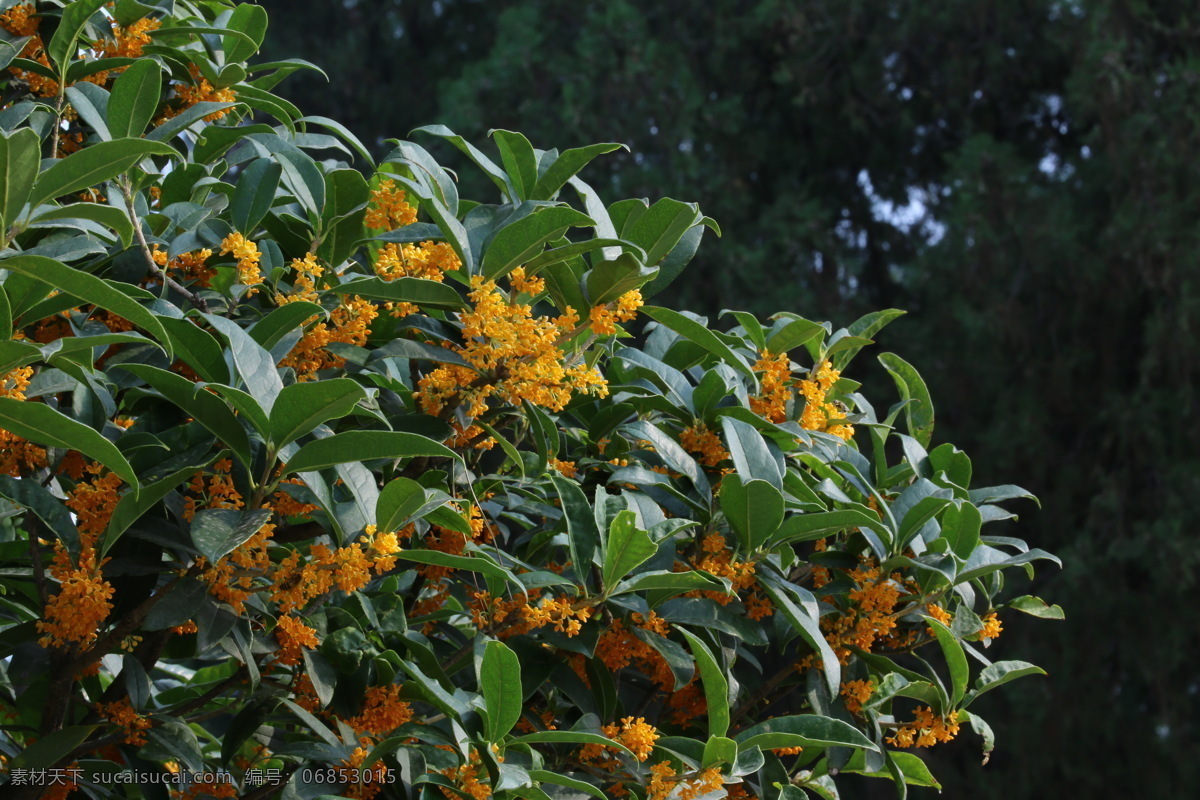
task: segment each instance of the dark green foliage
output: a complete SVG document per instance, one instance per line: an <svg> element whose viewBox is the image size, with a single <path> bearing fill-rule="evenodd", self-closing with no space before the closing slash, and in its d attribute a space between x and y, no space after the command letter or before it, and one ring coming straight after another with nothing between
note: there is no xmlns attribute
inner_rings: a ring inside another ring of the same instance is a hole
<svg viewBox="0 0 1200 800"><path fill-rule="evenodd" d="M626 195L694 197L728 234L701 249L686 284L673 287L674 301L713 313L726 306L843 318L863 308L905 307L913 313L900 323L921 345L907 352L938 399L939 427L986 466L982 484L1020 473L1046 505L1023 521L1037 527L1031 539L1073 563L1052 592L1073 618L1056 642L1033 636L1018 649L1049 669L1050 677L979 701L984 714L1010 732L983 774L966 747L955 779L941 766L948 796L1019 797L1129 790L1152 797L1195 782L1197 700L1194 625L1165 621L1195 593L1197 559L1188 501L1200 491L1200 420L1197 409L1196 165L1197 60L1194 10L1183 2L837 2L683 3L447 2L289 4L289 15L275 15L267 48L317 54L342 85L292 84L307 109L337 117L372 142L436 120L475 139L490 126L524 131L535 145L619 140L632 147L596 163ZM865 175L877 198L903 207L917 191L928 217L909 226L880 212L862 186ZM382 86L394 103L358 100ZM1011 623L1005 637L1024 638L1025 625Z"/></svg>

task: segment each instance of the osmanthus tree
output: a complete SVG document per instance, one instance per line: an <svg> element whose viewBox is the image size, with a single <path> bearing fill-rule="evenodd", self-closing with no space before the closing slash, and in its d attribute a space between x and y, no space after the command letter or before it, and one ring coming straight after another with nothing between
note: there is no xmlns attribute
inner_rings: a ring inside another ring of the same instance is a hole
<svg viewBox="0 0 1200 800"><path fill-rule="evenodd" d="M498 162L442 126L417 131L452 143L496 185L492 203L459 198L454 176L417 144L401 140L377 166L353 135L331 119L308 117L269 90L304 61L249 65L268 23L262 8L216 0L2 2L6 91L0 121L0 515L0 748L5 797L675 798L836 798L835 776L850 772L916 786L938 785L912 750L952 739L966 724L992 749L992 731L967 708L982 694L1039 668L986 655L1004 608L1050 618L1062 613L1032 596L1004 600L1004 571L1054 557L982 527L1013 516L997 504L1029 495L1015 486L971 488L971 460L948 443L931 448L934 408L916 369L894 354L880 355L900 398L880 413L842 372L899 311L876 312L843 329L781 312L768 323L736 311L717 328L693 314L642 304L681 272L712 223L691 203L627 199L607 204L576 173L617 144L541 152L516 132L492 131Z"/></svg>

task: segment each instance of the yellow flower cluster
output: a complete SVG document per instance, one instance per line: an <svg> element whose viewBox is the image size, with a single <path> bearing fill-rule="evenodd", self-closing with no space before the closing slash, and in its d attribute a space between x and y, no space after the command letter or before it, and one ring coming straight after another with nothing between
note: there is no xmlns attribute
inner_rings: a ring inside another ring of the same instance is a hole
<svg viewBox="0 0 1200 800"><path fill-rule="evenodd" d="M221 243L220 255L232 254L237 260L237 269L240 283L248 287L247 296L257 293L257 286L263 283L263 278L260 272L259 265L261 254L256 243L248 239L241 233L235 231L227 236Z"/></svg>
<svg viewBox="0 0 1200 800"><path fill-rule="evenodd" d="M374 267L377 275L385 281L389 281L404 277L412 277L443 282L445 273L461 268L461 262L451 246L446 243L427 241L418 245L390 243L379 250ZM413 303L399 301L386 303L385 307L393 317L404 317L419 312L419 307Z"/></svg>
<svg viewBox="0 0 1200 800"><path fill-rule="evenodd" d="M366 226L374 230L390 231L402 227L413 224L417 221L417 210L407 202L405 189L395 189L395 181L385 178L371 194L370 201L364 220Z"/></svg>
<svg viewBox="0 0 1200 800"><path fill-rule="evenodd" d="M155 244L152 254L155 263L169 272L173 272L185 282L193 282L206 289L211 285L211 281L216 275L216 269L207 265L207 261L212 255L212 251L206 248L192 253L183 253L173 259L168 259L166 252L159 249L159 245Z"/></svg>
<svg viewBox="0 0 1200 800"><path fill-rule="evenodd" d="M786 353L773 354L768 350L763 350L753 368L755 372L761 373L759 393L749 400L751 410L771 422L780 423L787 419L787 404L792 395L790 387L792 381L790 361Z"/></svg>
<svg viewBox="0 0 1200 800"><path fill-rule="evenodd" d="M587 607L574 608L568 598L561 596L557 598L546 599L538 606L527 605L525 616L532 629L551 625L559 632L571 638L579 633L583 623L590 618L591 610Z"/></svg>
<svg viewBox="0 0 1200 800"><path fill-rule="evenodd" d="M623 294L614 302L598 305L592 308L590 312L590 323L592 331L598 335L608 335L617 333L617 324L630 321L636 317L637 311L643 304L643 300L640 290L635 289Z"/></svg>
<svg viewBox="0 0 1200 800"><path fill-rule="evenodd" d="M139 746L145 745L147 740L144 732L152 726L151 721L134 710L128 698L123 698L115 702L96 704L96 710L99 715L114 724L124 729L125 733L124 743Z"/></svg>
<svg viewBox="0 0 1200 800"><path fill-rule="evenodd" d="M371 302L356 296L351 300L346 299L332 312L329 323L321 322L306 331L299 341L280 363L281 367L290 367L295 370L298 382L316 379L319 370L332 368L339 368L344 365L344 359L329 352L326 348L330 343L343 343L361 347L366 344L370 331L370 325L378 315L378 308Z"/></svg>
<svg viewBox="0 0 1200 800"><path fill-rule="evenodd" d="M295 273L292 290L288 295L276 294L275 301L278 305L284 305L291 302L304 301L317 303L319 296L316 286L316 280L323 275L323 269L317 261L317 257L314 253L308 252L303 259L293 259L291 265Z"/></svg>
<svg viewBox="0 0 1200 800"><path fill-rule="evenodd" d="M368 526L364 540L335 550L321 543L310 545L308 559L301 563L302 555L297 549L280 562L271 576L271 600L277 604L282 614L287 614L316 598L333 590L335 586L343 592L358 591L370 581L372 569L379 575L392 568L396 560L395 553L400 550L395 533L375 534L375 526Z"/></svg>
<svg viewBox="0 0 1200 800"><path fill-rule="evenodd" d="M455 783L460 791L475 800L487 800L493 796L490 786L485 782L480 780L480 774L487 776L477 752L473 750L468 763L455 768L444 769L440 773ZM439 787L442 794L449 800L459 800L459 796L447 788Z"/></svg>
<svg viewBox="0 0 1200 800"><path fill-rule="evenodd" d="M919 747L931 747L938 743L952 740L959 731L958 711L954 711L945 717L934 714L931 708L922 706L916 709L914 720L905 724L886 739L887 743L900 748Z"/></svg>
<svg viewBox="0 0 1200 800"><path fill-rule="evenodd" d="M144 47L152 42L149 33L160 28L161 21L143 17L125 28L110 20L112 31L112 38L98 40L93 43L92 48L99 58L138 58L143 55ZM83 80L103 86L113 74L122 72L124 67L112 70L106 70L86 76Z"/></svg>
<svg viewBox="0 0 1200 800"><path fill-rule="evenodd" d="M846 709L853 714L859 714L862 709L862 705L869 700L875 689L872 679L865 680L855 680L841 683L840 693L843 698Z"/></svg>
<svg viewBox="0 0 1200 800"><path fill-rule="evenodd" d="M698 455L702 464L709 467L716 467L723 461L730 458L730 454L723 446L719 436L714 432L709 430L705 424L701 422L686 428L681 432L680 441L685 450Z"/></svg>
<svg viewBox="0 0 1200 800"><path fill-rule="evenodd" d="M346 721L356 732L372 734L378 736L385 736L412 719L413 713L410 705L399 697L401 687L398 683L386 686L372 687L365 692L361 712L356 716Z"/></svg>
<svg viewBox="0 0 1200 800"><path fill-rule="evenodd" d="M635 718L631 716L622 719L619 724L610 724L603 727L603 732L606 737L627 747L642 763L648 759L659 736L655 727L647 723L643 717ZM614 765L618 762L610 754L617 752L615 748L598 744L586 744L580 750L579 761L602 767Z"/></svg>
<svg viewBox="0 0 1200 800"><path fill-rule="evenodd" d="M729 579L736 594L729 594L717 591L689 592L689 596L706 596L721 605L727 605L741 595L748 615L753 621L770 616L774 612L770 601L759 591L755 577L756 568L754 562L736 560L722 533L714 533L705 536L701 543L702 557L692 565L696 568L717 576Z"/></svg>
<svg viewBox="0 0 1200 800"><path fill-rule="evenodd" d="M852 653L850 645L869 652L878 639L889 636L896 628L895 607L903 592L900 573L883 576L873 559L866 559L863 565L848 574L857 586L847 594L851 606L840 613L822 617L821 624L827 641L843 665L849 663ZM811 655L799 663L804 669L812 663Z"/></svg>
<svg viewBox="0 0 1200 800"><path fill-rule="evenodd" d="M160 117L155 120L155 125L159 125L201 102L236 102L236 91L230 87L215 89L208 80L202 77L198 68L194 64L189 67L193 83L174 82L175 103L166 109ZM205 115L204 120L208 122L214 122L228 115L231 109L227 108Z"/></svg>
<svg viewBox="0 0 1200 800"><path fill-rule="evenodd" d="M310 627L297 618L290 616L282 616L276 623L275 636L280 645L276 659L279 664L287 666L295 666L301 662L303 649L314 649L321 644L314 628Z"/></svg>
<svg viewBox="0 0 1200 800"><path fill-rule="evenodd" d="M1002 631L1002 625L995 611L987 613L983 618L984 627L977 633L978 637L986 642L998 637Z"/></svg>
<svg viewBox="0 0 1200 800"><path fill-rule="evenodd" d="M121 479L111 473L101 475L102 467L94 462L87 469L94 479L76 484L65 504L76 514L80 540L80 552L77 566L72 565L69 555L61 543L56 541L53 559L49 570L52 577L60 583L60 589L48 602L41 620L37 621L37 629L42 635L39 641L44 647L66 647L72 644L80 646L91 645L98 637L98 631L112 610L113 586L103 577L101 569L108 560L99 561L95 545L104 531L119 499L117 492Z"/></svg>
<svg viewBox="0 0 1200 800"><path fill-rule="evenodd" d="M17 37L30 37L18 56L36 61L48 69L52 69L45 51L45 45L38 31L41 18L36 12L36 4L19 3L0 15L0 23L7 32ZM16 78L25 82L32 93L45 97L52 97L60 93L57 81L34 72L21 69L17 67L10 67L9 72Z"/></svg>
<svg viewBox="0 0 1200 800"><path fill-rule="evenodd" d="M835 404L826 402L827 394L840 377L840 372L832 368L830 361L825 361L810 373L810 377L798 383L800 391L807 401L800 421L801 425L805 430L823 431L847 440L853 436L853 427L839 422L845 419L845 413Z"/></svg>
<svg viewBox="0 0 1200 800"><path fill-rule="evenodd" d="M370 736L359 737L358 745L348 758L340 762L341 772L348 778L347 785L339 790L341 796L355 800L370 800L380 793L386 784L387 768L383 761L378 760L369 765L364 763L376 743Z"/></svg>
<svg viewBox="0 0 1200 800"><path fill-rule="evenodd" d="M558 412L569 402L574 390L606 397L608 384L598 370L583 363L570 364L557 342L564 333L572 330L577 320L572 312L553 321L544 317L533 318L530 306L510 301L495 283L478 276L472 278L471 309L460 315L464 345L455 349L470 366L449 364L438 367L419 380L418 402L425 413L436 415L460 405L474 418L487 410L489 399L493 397L509 405L519 405L523 400Z"/></svg>
<svg viewBox="0 0 1200 800"><path fill-rule="evenodd" d="M548 465L557 471L565 477L570 478L575 478L577 471L576 462L560 460L552 457L548 459Z"/></svg>
<svg viewBox="0 0 1200 800"><path fill-rule="evenodd" d="M646 788L646 800L692 800L718 791L724 786L724 779L719 768L713 767L702 770L693 778L686 778L677 774L669 761L663 761L651 766L651 776Z"/></svg>
<svg viewBox="0 0 1200 800"><path fill-rule="evenodd" d="M667 662L655 649L640 638L620 619L614 619L602 633L595 647L595 656L610 670L614 672L632 665L656 683L666 692L674 686L674 677ZM666 622L651 611L648 618L644 618L639 614L631 615L630 621L637 627L665 636L670 631Z"/></svg>
<svg viewBox="0 0 1200 800"><path fill-rule="evenodd" d="M30 472L45 466L47 462L47 455L45 449L3 428L0 428L0 474L20 477L22 472ZM26 399L24 392L28 387L33 375L33 370L30 366L12 370L0 378L0 397L22 401Z"/></svg>

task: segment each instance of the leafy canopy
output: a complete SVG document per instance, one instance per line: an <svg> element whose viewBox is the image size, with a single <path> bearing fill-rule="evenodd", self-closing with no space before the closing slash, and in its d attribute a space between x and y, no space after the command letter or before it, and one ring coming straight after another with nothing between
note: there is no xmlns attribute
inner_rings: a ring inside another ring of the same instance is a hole
<svg viewBox="0 0 1200 800"><path fill-rule="evenodd" d="M878 357L895 381L900 400L880 414L843 372L898 311L875 312L842 329L782 312L767 322L731 311L731 327L645 301L679 275L714 222L688 202L604 201L577 173L619 144L542 152L514 131L493 130L494 158L440 125L415 132L450 142L495 185L494 203L460 199L455 178L419 144L399 140L377 166L352 133L328 118L306 117L270 89L303 61L249 65L266 31L266 13L254 5L76 1L6 6L9 104L0 114L0 323L8 334L0 355L0 493L4 645L0 700L12 721L0 734L8 796L167 797L163 785L115 785L105 777L124 770L189 773L187 797L302 797L522 797L629 792L649 798L836 796L834 775L856 773L924 787L938 784L911 750L950 740L968 723L991 749L991 729L967 708L982 694L1039 668L983 653L1000 632L999 609L1061 617L1036 597L1002 598L1004 570L1055 557L981 527L1012 516L998 504L1029 495L1016 485L971 489L971 460L950 444L933 445L934 405L916 369L894 353ZM37 770L65 770L69 780L43 796Z"/></svg>

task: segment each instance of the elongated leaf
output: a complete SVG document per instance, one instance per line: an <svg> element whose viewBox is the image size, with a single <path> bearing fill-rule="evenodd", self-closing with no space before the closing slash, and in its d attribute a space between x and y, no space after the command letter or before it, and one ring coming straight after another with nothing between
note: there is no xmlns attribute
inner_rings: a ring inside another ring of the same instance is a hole
<svg viewBox="0 0 1200 800"><path fill-rule="evenodd" d="M945 657L950 672L951 684L950 700L951 706L957 706L959 702L964 696L969 675L969 667L962 646L948 628L936 619L927 618L927 622L934 632Z"/></svg>
<svg viewBox="0 0 1200 800"><path fill-rule="evenodd" d="M646 264L652 266L658 264L675 246L687 231L701 221L702 217L696 204L677 201L670 198L662 198L652 205L634 221L632 226L627 224L621 232L621 237L634 242L643 248L647 253Z"/></svg>
<svg viewBox="0 0 1200 800"><path fill-rule="evenodd" d="M571 208L563 206L542 208L504 227L492 238L482 259L482 273L490 280L494 280L506 274L514 268L542 253L547 243L561 237L568 228L595 225L594 221L584 214Z"/></svg>
<svg viewBox="0 0 1200 800"><path fill-rule="evenodd" d="M487 734L489 742L500 742L520 718L522 707L521 665L517 656L506 644L493 640L486 643L479 674L479 682L487 709Z"/></svg>
<svg viewBox="0 0 1200 800"><path fill-rule="evenodd" d="M30 195L40 164L40 141L36 133L30 128L22 128L12 133L0 132L0 219L6 227L15 222Z"/></svg>
<svg viewBox="0 0 1200 800"><path fill-rule="evenodd" d="M38 739L15 756L11 764L14 769L43 770L51 767L84 742L98 725L75 725L63 728Z"/></svg>
<svg viewBox="0 0 1200 800"><path fill-rule="evenodd" d="M73 562L77 561L81 545L78 531L66 506L37 481L17 479L7 475L0 475L0 497L3 497L32 512L55 534L66 549Z"/></svg>
<svg viewBox="0 0 1200 800"><path fill-rule="evenodd" d="M767 446L763 436L755 427L731 416L723 416L721 422L731 456L738 473L744 480L759 479L764 481L774 488L781 491L783 486L780 466Z"/></svg>
<svg viewBox="0 0 1200 800"><path fill-rule="evenodd" d="M708 732L710 737L724 737L728 731L730 720L730 713L728 692L729 684L724 672L705 643L685 628L676 626L686 639L694 657L701 677L707 702L709 727Z"/></svg>
<svg viewBox="0 0 1200 800"><path fill-rule="evenodd" d="M310 432L323 422L343 417L351 411L359 401L365 398L365 393L360 385L350 378L338 378L333 380L298 383L286 387L281 391L275 404L270 413L269 424L272 442L277 449Z"/></svg>
<svg viewBox="0 0 1200 800"><path fill-rule="evenodd" d="M222 347L212 335L189 320L160 317L160 321L167 333L176 354L190 366L203 380L216 383L223 383L229 380L228 369L224 359Z"/></svg>
<svg viewBox="0 0 1200 800"><path fill-rule="evenodd" d="M339 122L324 116L306 116L296 119L296 123L310 123L324 127L334 132L351 146L358 155L369 165L374 167L374 161L365 145L348 129Z"/></svg>
<svg viewBox="0 0 1200 800"><path fill-rule="evenodd" d="M76 0L65 7L58 27L46 48L46 54L52 63L58 67L60 74L65 76L67 69L75 58L77 41L93 15L105 4L108 0Z"/></svg>
<svg viewBox="0 0 1200 800"><path fill-rule="evenodd" d="M339 169L326 173L326 203L322 218L322 240L316 252L323 259L334 265L341 265L350 255L363 234L363 221L370 192L364 177L356 169Z"/></svg>
<svg viewBox="0 0 1200 800"><path fill-rule="evenodd" d="M799 514L788 517L781 525L771 544L779 544L813 540L825 537L834 532L859 527L871 528L887 536L891 535L878 519L857 510L836 510L836 511Z"/></svg>
<svg viewBox="0 0 1200 800"><path fill-rule="evenodd" d="M251 462L251 452L249 439L242 425L224 401L204 388L198 387L180 375L145 364L122 364L121 368L138 376L184 412L212 432L248 467Z"/></svg>
<svg viewBox="0 0 1200 800"><path fill-rule="evenodd" d="M622 593L666 589L682 592L697 590L722 591L727 588L719 579L711 575L697 571L676 572L667 570L660 570L641 573L621 581L610 593L615 596Z"/></svg>
<svg viewBox="0 0 1200 800"><path fill-rule="evenodd" d="M217 331L226 337L234 364L248 391L266 413L270 413L277 398L283 387L282 382L270 353L260 345L238 324L224 317L211 314L203 315Z"/></svg>
<svg viewBox="0 0 1200 800"><path fill-rule="evenodd" d="M324 317L328 314L322 306L308 301L294 301L278 307L272 311L264 318L255 323L248 331L249 335L265 349L270 350L299 325L303 324L316 317Z"/></svg>
<svg viewBox="0 0 1200 800"><path fill-rule="evenodd" d="M620 149L629 149L622 143L600 143L580 148L569 149L560 154L538 179L530 195L531 200L550 200L573 177L593 159L597 156Z"/></svg>
<svg viewBox="0 0 1200 800"><path fill-rule="evenodd" d="M578 483L551 473L551 479L561 504L567 527L568 543L576 575L580 584L587 585L596 548L599 542L599 534L591 506Z"/></svg>
<svg viewBox="0 0 1200 800"><path fill-rule="evenodd" d="M767 594L778 609L821 659L822 667L830 697L836 697L840 691L841 673L841 665L820 628L816 603L802 607L793 602L782 580L765 570L758 575L758 584Z"/></svg>
<svg viewBox="0 0 1200 800"><path fill-rule="evenodd" d="M67 266L55 260L40 256L28 255L4 259L0 264L5 269L34 278L80 300L108 310L144 329L162 344L169 358L172 354L170 338L157 317L111 283L88 273Z"/></svg>
<svg viewBox="0 0 1200 800"><path fill-rule="evenodd" d="M89 458L99 462L126 481L131 487L138 488L138 476L124 456L114 444L93 429L39 402L20 401L10 398L0 398L0 426L32 442L45 446L77 450Z"/></svg>
<svg viewBox="0 0 1200 800"><path fill-rule="evenodd" d="M495 139L500 151L502 161L517 193L513 201L530 199L537 179L538 168L535 154L531 145L524 135L504 130L494 129L488 133Z"/></svg>
<svg viewBox="0 0 1200 800"><path fill-rule="evenodd" d="M419 456L444 457L459 459L458 455L443 444L418 434L386 431L349 431L305 444L289 460L286 467L287 473L312 471L344 463L377 459L395 459Z"/></svg>
<svg viewBox="0 0 1200 800"><path fill-rule="evenodd" d="M228 28L241 34L243 36L230 35L224 36L222 44L228 63L244 62L256 53L264 38L268 22L266 10L259 6L244 4L236 7L226 24Z"/></svg>
<svg viewBox="0 0 1200 800"><path fill-rule="evenodd" d="M581 744L596 744L626 753L632 758L636 758L634 753L622 743L599 734L584 731L562 730L551 730L547 731L539 731L517 737L512 741L515 744L554 743Z"/></svg>
<svg viewBox="0 0 1200 800"><path fill-rule="evenodd" d="M243 104L231 102L215 102L205 101L194 105L150 131L145 138L154 141L167 141L186 130L191 126L204 120L204 118L217 112L227 110ZM249 132L244 129L230 131L226 129L217 129L226 131L231 135L239 138ZM202 160L197 153L198 161Z"/></svg>
<svg viewBox="0 0 1200 800"><path fill-rule="evenodd" d="M464 139L443 125L430 125L415 129L413 133L427 133L444 139L467 155L476 165L480 167L492 182L515 203L518 199L516 190L508 175L487 156Z"/></svg>
<svg viewBox="0 0 1200 800"><path fill-rule="evenodd" d="M94 186L128 171L144 158L154 155L164 155L179 159L179 153L168 145L144 139L124 138L90 145L58 161L38 177L30 199L31 204L35 207L54 198L75 193Z"/></svg>
<svg viewBox="0 0 1200 800"><path fill-rule="evenodd" d="M114 83L107 111L108 128L113 138L140 137L153 117L159 103L162 91L161 71L156 61L143 57L124 70Z"/></svg>
<svg viewBox="0 0 1200 800"><path fill-rule="evenodd" d="M704 325L674 310L653 306L643 306L640 311L716 356L722 362L730 366L750 379L752 388L757 392L757 380L749 365Z"/></svg>
<svg viewBox="0 0 1200 800"><path fill-rule="evenodd" d="M636 517L633 511L625 510L618 513L610 527L606 543L603 576L604 588L611 588L638 566L657 553L657 545L652 541L647 532L638 528L635 523Z"/></svg>
<svg viewBox="0 0 1200 800"><path fill-rule="evenodd" d="M270 210L274 202L282 173L282 168L278 162L267 158L259 158L247 166L239 179L230 203L230 218L236 230L250 234L258 225Z"/></svg>
<svg viewBox="0 0 1200 800"><path fill-rule="evenodd" d="M784 517L784 500L781 491L763 480L750 480L743 482L737 474L726 477L722 482L719 496L721 507L734 530L740 537L747 552L757 550L776 533Z"/></svg>
<svg viewBox="0 0 1200 800"><path fill-rule="evenodd" d="M934 424L934 408L927 387L915 368L910 364L894 354L884 353L877 358L892 376L902 400L911 401L904 407L909 433L924 447L928 448L931 440Z"/></svg>
<svg viewBox="0 0 1200 800"><path fill-rule="evenodd" d="M1041 668L1028 662L1018 661L999 661L984 669L976 679L975 688L968 696L967 703L972 702L979 696L1006 683L1028 675L1043 675L1047 673Z"/></svg>
<svg viewBox="0 0 1200 800"><path fill-rule="evenodd" d="M125 210L116 207L87 202L80 202L54 208L42 207L30 221L31 227L51 227L46 224L58 220L90 220L111 229L119 235L123 246L128 247L134 235L133 226Z"/></svg>
<svg viewBox="0 0 1200 800"><path fill-rule="evenodd" d="M409 302L425 308L446 309L461 309L465 304L463 300L452 286L430 280L406 277L388 281L378 278L368 278L351 281L340 285L337 290L349 294L355 294L365 298L398 302Z"/></svg>
<svg viewBox="0 0 1200 800"><path fill-rule="evenodd" d="M380 493L375 510L375 522L379 533L398 531L405 520L419 511L426 504L426 491L420 484L408 478L398 477L389 482Z"/></svg>
<svg viewBox="0 0 1200 800"><path fill-rule="evenodd" d="M193 544L208 560L210 564L214 564L223 556L231 552L258 532L270 518L273 512L269 509L240 510L232 509L204 509L196 512L191 525L191 536Z"/></svg>
<svg viewBox="0 0 1200 800"><path fill-rule="evenodd" d="M198 471L213 463L221 455L207 447L195 448L196 452L170 459L166 470L155 470L155 474L143 476L145 482L138 493L129 492L123 495L112 513L106 531L101 555L106 554L127 529L164 497L183 482L188 480Z"/></svg>
<svg viewBox="0 0 1200 800"><path fill-rule="evenodd" d="M816 714L804 714L770 719L752 726L738 733L734 738L742 750L756 745L764 750L795 746L814 747L845 746L879 752L879 748L857 728L843 721Z"/></svg>

